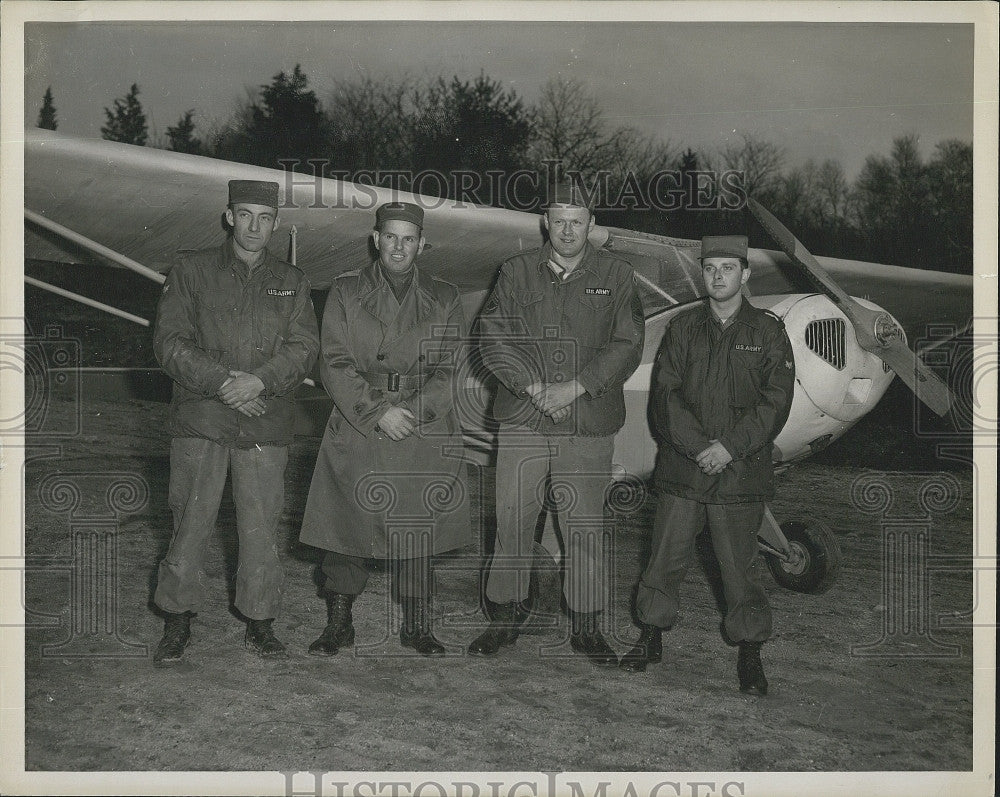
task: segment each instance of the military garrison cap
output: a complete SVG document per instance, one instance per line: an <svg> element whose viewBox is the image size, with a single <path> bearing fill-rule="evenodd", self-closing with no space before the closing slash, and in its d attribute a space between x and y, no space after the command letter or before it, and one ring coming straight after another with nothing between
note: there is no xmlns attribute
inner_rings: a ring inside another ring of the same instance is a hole
<svg viewBox="0 0 1000 797"><path fill-rule="evenodd" d="M277 209L279 204L278 197L279 187L277 182L250 180L232 180L228 182L229 192L229 204L243 203L263 205Z"/></svg>
<svg viewBox="0 0 1000 797"><path fill-rule="evenodd" d="M748 260L748 240L746 236L738 235L726 235L724 236L706 236L702 238L701 259L716 257L729 257Z"/></svg>
<svg viewBox="0 0 1000 797"><path fill-rule="evenodd" d="M576 206L588 209L592 212L597 198L597 186L587 192L583 191L581 185L576 182L563 181L548 185L542 208L546 210L554 205L563 205Z"/></svg>
<svg viewBox="0 0 1000 797"><path fill-rule="evenodd" d="M416 204L401 202L391 202L381 205L376 212L376 227L380 227L383 222L394 220L410 222L421 228L423 227L424 213L423 209Z"/></svg>

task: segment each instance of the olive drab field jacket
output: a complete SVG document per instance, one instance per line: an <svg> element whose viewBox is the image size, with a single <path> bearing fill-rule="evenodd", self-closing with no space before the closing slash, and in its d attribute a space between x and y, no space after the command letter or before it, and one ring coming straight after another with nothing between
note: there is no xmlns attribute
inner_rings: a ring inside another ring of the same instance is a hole
<svg viewBox="0 0 1000 797"><path fill-rule="evenodd" d="M169 427L173 436L206 438L225 446L248 447L259 444L286 445L293 439L293 393L314 365L319 349L318 326L311 298L309 281L300 270L267 252L264 261L248 274L247 266L237 259L230 239L220 246L186 255L170 270L158 303L153 342L155 357L174 383ZM229 377L230 369L256 374L264 383L265 414L250 418L223 403L215 394Z"/></svg>
<svg viewBox="0 0 1000 797"><path fill-rule="evenodd" d="M635 287L632 265L617 255L587 244L583 261L562 281L549 269L550 245L514 256L502 265L496 285L479 316L478 334L483 363L500 381L492 413L501 424L522 425L546 435L576 434L587 436L615 435L625 421L623 385L638 366L642 354L645 327L643 309ZM577 379L587 391L573 402L570 418L558 424L534 408L525 388L536 382L558 383Z"/></svg>
<svg viewBox="0 0 1000 797"><path fill-rule="evenodd" d="M651 391L651 416L661 440L655 473L655 484L672 494L706 503L733 503L773 498L773 442L787 419L792 400L795 377L793 353L781 320L745 301L721 331L706 300L671 319L658 352ZM694 458L714 440L719 440L734 459L719 475L705 475Z"/></svg>

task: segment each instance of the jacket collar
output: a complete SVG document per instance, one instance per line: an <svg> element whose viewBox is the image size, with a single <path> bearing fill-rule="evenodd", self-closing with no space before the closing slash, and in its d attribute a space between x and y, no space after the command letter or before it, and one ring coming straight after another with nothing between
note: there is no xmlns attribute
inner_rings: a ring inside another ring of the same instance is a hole
<svg viewBox="0 0 1000 797"><path fill-rule="evenodd" d="M226 269L234 267L246 268L246 264L241 261L236 255L231 235L220 247L220 256L218 264L219 269ZM264 259L258 269L265 269L278 279L283 279L288 273L289 265L272 254L270 250L266 248Z"/></svg>
<svg viewBox="0 0 1000 797"><path fill-rule="evenodd" d="M738 323L744 324L755 329L759 327L759 315L760 311L752 305L744 294L738 310L730 319L725 328L727 329ZM716 317L710 305L709 299L706 296L703 300L702 315L703 313L703 323L716 322Z"/></svg>
<svg viewBox="0 0 1000 797"><path fill-rule="evenodd" d="M585 246L584 255L581 261L572 272L573 275L587 271L592 273L596 273L594 266L594 248L588 241ZM539 250L539 258L537 267L540 273L552 273L548 265L552 255L551 242L546 242Z"/></svg>
<svg viewBox="0 0 1000 797"><path fill-rule="evenodd" d="M414 264L414 274L410 285L401 301L397 303L390 285L382 273L377 260L360 271L358 292L362 308L368 312L387 327L385 342L395 339L427 317L437 302L431 277L423 272Z"/></svg>

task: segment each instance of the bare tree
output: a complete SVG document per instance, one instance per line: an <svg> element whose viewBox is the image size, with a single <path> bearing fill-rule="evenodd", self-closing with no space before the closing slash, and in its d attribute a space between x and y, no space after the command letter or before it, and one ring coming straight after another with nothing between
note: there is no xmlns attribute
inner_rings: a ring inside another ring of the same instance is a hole
<svg viewBox="0 0 1000 797"><path fill-rule="evenodd" d="M835 228L842 227L846 222L848 201L850 189L842 167L839 161L826 159L820 167L816 176L816 189L819 194L823 222Z"/></svg>
<svg viewBox="0 0 1000 797"><path fill-rule="evenodd" d="M543 87L536 109L536 137L532 153L534 162L539 163L548 160L557 162L562 169L590 173L606 168L614 161L615 135L607 130L602 109L594 97L579 80L560 76L549 80Z"/></svg>
<svg viewBox="0 0 1000 797"><path fill-rule="evenodd" d="M365 76L356 80L343 80L337 82L327 104L339 147L335 150L340 167L350 169L401 169L409 167L412 159L412 130L415 96L415 88L408 79L395 80Z"/></svg>
<svg viewBox="0 0 1000 797"><path fill-rule="evenodd" d="M765 202L770 201L777 190L785 155L782 148L751 133L741 133L740 142L728 144L720 150L718 161L722 169L738 171L743 173L743 186L748 193Z"/></svg>

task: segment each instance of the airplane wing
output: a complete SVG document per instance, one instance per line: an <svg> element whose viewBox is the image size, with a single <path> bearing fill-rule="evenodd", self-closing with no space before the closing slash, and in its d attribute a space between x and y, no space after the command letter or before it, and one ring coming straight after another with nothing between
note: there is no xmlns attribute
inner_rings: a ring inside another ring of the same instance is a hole
<svg viewBox="0 0 1000 797"><path fill-rule="evenodd" d="M375 206L392 199L413 200L413 195L370 186L148 148L74 137L36 128L25 131L25 258L71 263L92 260L84 249L30 219L44 219L161 273L167 272L177 254L217 244L226 236L222 218L228 179L276 179L293 206L278 210L282 225L271 244L277 254L288 257L288 239L281 235L296 227L296 261L317 289L326 289L337 274L369 263L369 239ZM429 245L421 257L421 267L457 285L465 296L467 309L482 301L503 259L520 250L538 247L542 241L539 215L421 196ZM972 277L829 258L817 258L849 294L867 298L892 312L913 341L925 335L929 326L961 328L972 316ZM623 253L638 270L647 315L703 296L698 265L700 242L597 226L591 236L592 242ZM751 252L753 293L814 292L783 253L754 248Z"/></svg>

